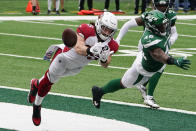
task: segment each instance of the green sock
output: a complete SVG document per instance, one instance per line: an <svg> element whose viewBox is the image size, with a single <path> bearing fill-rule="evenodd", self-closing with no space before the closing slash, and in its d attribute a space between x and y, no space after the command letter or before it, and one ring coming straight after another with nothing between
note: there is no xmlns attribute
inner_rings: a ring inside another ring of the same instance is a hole
<svg viewBox="0 0 196 131"><path fill-rule="evenodd" d="M162 74L162 73L157 72L157 73L154 74L149 80L148 93L148 95L153 96L154 91Z"/></svg>
<svg viewBox="0 0 196 131"><path fill-rule="evenodd" d="M121 83L121 79L114 79L112 80L108 83L102 87L102 91L105 93L103 94L110 93L114 92L120 89L124 89L124 88Z"/></svg>

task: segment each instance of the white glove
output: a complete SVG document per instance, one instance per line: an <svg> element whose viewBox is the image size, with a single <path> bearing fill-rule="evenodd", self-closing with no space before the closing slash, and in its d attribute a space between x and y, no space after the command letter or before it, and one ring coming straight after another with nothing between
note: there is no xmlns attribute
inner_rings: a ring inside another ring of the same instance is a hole
<svg viewBox="0 0 196 131"><path fill-rule="evenodd" d="M100 43L97 43L91 47L87 48L86 53L87 51L87 56L90 56L96 58L94 59L98 59L99 58L101 53L104 51L109 49L109 46L107 44L99 42Z"/></svg>
<svg viewBox="0 0 196 131"><path fill-rule="evenodd" d="M100 62L105 63L106 63L108 58L110 54L110 51L108 50L106 51L102 51L102 52L99 57Z"/></svg>
<svg viewBox="0 0 196 131"><path fill-rule="evenodd" d="M100 53L99 57L99 61L103 63L106 63L108 58L110 54L110 47L109 49L108 45L104 45L106 46L102 47L102 51Z"/></svg>
<svg viewBox="0 0 196 131"><path fill-rule="evenodd" d="M94 57L94 59L98 59L99 57L100 52L102 51L102 47L101 43L97 43L91 47L88 47L86 51L87 52L87 56Z"/></svg>

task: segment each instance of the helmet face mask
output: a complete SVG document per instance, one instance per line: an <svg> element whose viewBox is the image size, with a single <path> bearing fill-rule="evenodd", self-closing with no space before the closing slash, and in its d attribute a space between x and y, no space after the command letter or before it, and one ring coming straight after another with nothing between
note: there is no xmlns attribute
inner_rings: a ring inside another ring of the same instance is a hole
<svg viewBox="0 0 196 131"><path fill-rule="evenodd" d="M166 13L167 12L169 8L170 0L152 0L152 1L154 8L155 9L156 9L164 13Z"/></svg>
<svg viewBox="0 0 196 131"><path fill-rule="evenodd" d="M118 25L117 19L115 15L109 12L105 12L96 20L95 24L96 28L96 32L99 37L104 41L105 41L110 38L114 36L114 35L117 30L117 23Z"/></svg>

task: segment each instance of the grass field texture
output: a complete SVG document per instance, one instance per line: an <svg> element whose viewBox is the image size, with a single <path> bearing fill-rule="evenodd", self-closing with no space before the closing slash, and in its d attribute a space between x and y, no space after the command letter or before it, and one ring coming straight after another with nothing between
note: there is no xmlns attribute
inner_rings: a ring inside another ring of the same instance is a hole
<svg viewBox="0 0 196 131"><path fill-rule="evenodd" d="M64 29L70 27L74 29L82 23L89 23L89 21L47 21L36 23L37 21L30 22L22 21L0 21L0 62L1 60L0 69L0 85L29 89L29 83L32 78L40 78L48 68L50 62L41 60L47 48L52 44L61 44L61 34ZM176 24L179 35L178 39L172 47L172 54L176 56L188 56L192 63L191 70L185 71L175 66L167 66L165 70L166 73L161 78L154 95L156 100L160 106L165 107L181 109L192 111L196 111L196 101L195 97L196 91L195 87L196 83L196 57L196 47L195 43L196 37L196 20L183 20L176 23ZM121 78L126 69L116 68L111 68L105 69L97 66L89 65L84 68L81 73L75 76L63 78L56 84L53 87L51 91L60 93L91 97L91 87L94 85L102 86L110 80L116 78ZM130 30L123 39L117 55L129 55L127 56L113 56L111 66L129 68L136 56L130 56L132 53L137 51L137 47L138 41L142 34L142 27L138 27L133 30ZM103 99L108 99L122 101L126 102L143 104L143 101L138 90L134 88L130 89L127 89L110 94L105 95ZM41 59L27 58L21 58L9 55L26 56L36 57ZM119 29L124 22L120 21L119 24ZM91 63L97 65L97 61ZM125 53L127 49L130 53ZM48 23L54 23L52 24L46 24Z"/></svg>

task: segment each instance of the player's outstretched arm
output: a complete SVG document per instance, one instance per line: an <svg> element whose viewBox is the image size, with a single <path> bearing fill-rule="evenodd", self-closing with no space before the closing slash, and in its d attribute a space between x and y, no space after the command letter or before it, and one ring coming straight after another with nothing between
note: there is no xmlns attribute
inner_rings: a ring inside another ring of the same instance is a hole
<svg viewBox="0 0 196 131"><path fill-rule="evenodd" d="M105 61L100 60L101 67L102 66L104 66L102 67L107 68L111 61L111 56L112 55L108 56L107 60Z"/></svg>
<svg viewBox="0 0 196 131"><path fill-rule="evenodd" d="M182 57L178 58L174 58L165 54L161 48L157 48L155 49L150 51L150 54L155 60L165 64L172 65L176 65L176 66L181 68L185 70L188 70L189 69L191 64L190 60L187 59Z"/></svg>
<svg viewBox="0 0 196 131"><path fill-rule="evenodd" d="M87 52L86 51L88 47L84 45L86 44L85 43L84 38L79 35L77 35L77 42L75 47L74 48L77 53L81 55L86 56L87 54Z"/></svg>
<svg viewBox="0 0 196 131"><path fill-rule="evenodd" d="M137 17L139 18L131 19L124 24L120 30L120 31L116 39L116 41L119 45L121 40L128 31L129 29L133 27L142 26L143 24L142 18L141 17Z"/></svg>

